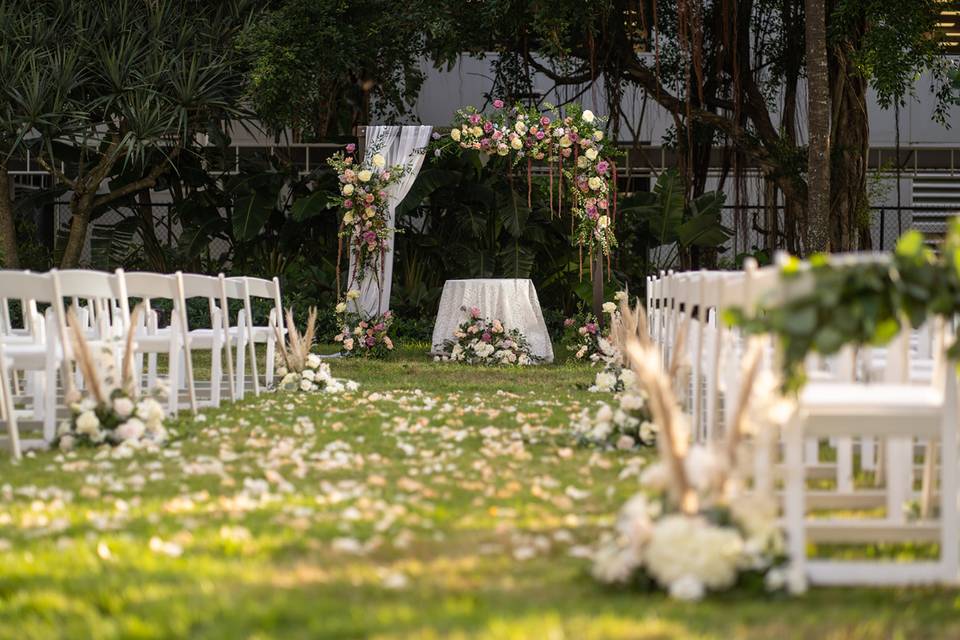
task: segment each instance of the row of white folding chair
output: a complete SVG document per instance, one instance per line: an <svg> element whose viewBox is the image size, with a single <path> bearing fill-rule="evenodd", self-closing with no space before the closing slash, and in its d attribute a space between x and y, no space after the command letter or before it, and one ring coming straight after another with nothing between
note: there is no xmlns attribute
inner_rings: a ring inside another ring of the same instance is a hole
<svg viewBox="0 0 960 640"><path fill-rule="evenodd" d="M884 448L887 463L885 496L886 516L880 523L873 522L865 524L804 519L798 533L796 517L789 532L793 540L803 537L809 529L818 540L840 541L872 535L905 536L920 533L928 538L939 535L943 552L937 562L905 567L876 567L819 561L809 563L810 577L815 582L908 582L922 580L924 575L930 580L956 579L956 479L943 464L956 465L956 448L947 441L955 436L956 425L944 400L944 419L934 431L945 443L943 458L940 469L942 519L938 529L925 522L919 527L908 525L903 516L902 505L913 493L913 438L924 435L924 427L916 428L909 419L899 420L900 437L891 439ZM811 436L798 448L795 441L788 443L790 497L797 504L796 492L803 494L799 503L804 510L817 497L835 505L852 486L852 435L830 429L817 430L822 422L812 421L806 432ZM684 310L708 304L708 296L701 296L692 303L687 297L691 291L683 282L699 279L702 284L711 277L705 274L693 274L678 278L676 274L665 274L648 285L648 308L652 317L651 332L657 336L665 354L669 354L676 340L674 328L683 322ZM717 280L706 290L719 293L717 308L734 305L749 309L763 298L789 295L810 284L802 279L788 284L780 282L777 270L766 269L762 273L749 264L743 274ZM822 378L808 386L800 400L800 415L824 417L837 408L829 406L856 390L869 394L884 394L880 386L868 391L854 381L855 369L852 352L848 350L831 362L836 387L826 386L832 381ZM806 482L811 463L811 450L816 451L818 440L832 438L838 447L837 488L833 495L807 490ZM898 371L903 383L912 368L906 333L887 348L891 362L890 371ZM928 401L925 389L894 385L904 398L899 409ZM935 471L932 449L928 448L928 464L924 466L922 500L931 501ZM734 334L719 329L721 347L736 353L739 343ZM736 367L728 367L717 376L720 385L734 386ZM875 438L868 427L860 436L863 443L873 443ZM877 256L839 258L841 264L858 260L876 260ZM791 548L806 570L805 555L801 558L798 544ZM952 388L944 387L938 397L947 398ZM687 341L688 347L699 348L696 338ZM724 397L735 397L733 388L726 388ZM947 504L944 496L952 496L953 501ZM895 395L890 386L884 385L887 392ZM708 401L714 392L708 389ZM955 431L952 436L943 429Z"/></svg>
<svg viewBox="0 0 960 640"><path fill-rule="evenodd" d="M43 376L34 374L34 416L42 421L45 440L53 438L56 390L55 376L50 373L59 364L69 369L63 359L63 344L69 353L70 345L66 338L64 297L85 300L92 323L85 327L90 339L112 339L122 335L129 322L128 280L131 285L130 296L143 298L149 306L149 298L169 298L175 311L172 326L161 329L156 325L156 314L148 313L142 330L136 332L138 348L143 353L167 352L173 377L170 408L174 413L178 407L178 365L183 354L187 370L184 382L187 389L190 409L197 410L193 382L191 348L209 350L214 354L209 404L218 405L221 380L219 352L223 346L227 352L230 397L243 392L242 368L239 384L234 385L229 342L235 344L240 355L245 345L250 348L255 393L259 391L254 345L246 336L255 334L259 341L268 343L268 356L276 335L274 324L280 316L278 307L271 311L269 328L253 326L251 297L267 297L277 306L280 300L278 282L243 278L227 279L193 275L125 274L119 270L114 274L83 271L55 271L45 275L4 271L0 284L0 296L21 300L24 309L34 308L37 302L49 305L47 326L30 340L22 341L23 333L12 335L8 332L0 336L8 344L7 355L12 370L39 371L42 360ZM185 339L178 335L178 326L188 327L185 300L192 297L207 297L211 317L211 328L190 331ZM220 307L227 309L228 294L243 303L236 328L231 332L224 314L221 323ZM75 381L65 374L62 378L65 390L75 385ZM268 366L266 383L272 380L272 367ZM35 335L39 332L34 320L29 328ZM55 326L60 335L49 335Z"/></svg>

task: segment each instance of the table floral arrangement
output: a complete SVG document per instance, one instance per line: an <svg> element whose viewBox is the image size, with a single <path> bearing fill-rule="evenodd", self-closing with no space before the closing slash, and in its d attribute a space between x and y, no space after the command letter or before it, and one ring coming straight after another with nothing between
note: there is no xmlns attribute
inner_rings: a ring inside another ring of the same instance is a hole
<svg viewBox="0 0 960 640"><path fill-rule="evenodd" d="M370 158L359 164L355 159L356 145L352 143L326 160L337 174L340 188L334 200L342 209L336 272L339 288L343 238L348 239L348 247L354 258L354 271L349 278L349 282L361 282L365 274L372 274L376 277L382 277L385 264L384 258L389 245L390 226L387 188L397 182L407 170L402 164L387 167L385 157L376 150L381 141L372 141Z"/></svg>
<svg viewBox="0 0 960 640"><path fill-rule="evenodd" d="M381 314L369 318L355 310L351 310L347 302L339 302L335 309L338 324L342 329L333 339L340 344L340 352L343 357L359 356L371 358L386 358L394 349L394 343L389 334L394 318L392 311L388 310ZM345 294L348 301L354 301L359 298L359 292L354 289Z"/></svg>
<svg viewBox="0 0 960 640"><path fill-rule="evenodd" d="M163 382L141 397L133 371L135 321L142 308L138 305L131 314L130 327L126 339L119 374L114 343L104 343L95 355L72 308L68 313L68 324L74 357L85 384L83 393L73 388L69 376L66 402L71 416L60 423L54 445L62 450L70 450L79 445L99 446L108 445L141 448L159 445L166 441L168 434L165 426L166 412L163 402L168 392Z"/></svg>
<svg viewBox="0 0 960 640"><path fill-rule="evenodd" d="M300 333L294 321L292 311L288 310L286 314L287 335L285 340L279 328L275 327L277 338L277 357L278 363L277 374L280 379L277 391L339 393L358 390L359 386L355 381L333 378L329 364L325 363L317 354L311 353L314 342L317 314L316 308L310 308L304 333Z"/></svg>
<svg viewBox="0 0 960 640"><path fill-rule="evenodd" d="M437 356L437 360L486 365L510 365L525 366L538 363L538 358L532 355L529 343L523 333L518 329L506 329L501 320L483 317L481 310L475 307L468 310L464 308L465 312L469 311L469 318L461 323L453 335L453 339L444 342L444 355Z"/></svg>
<svg viewBox="0 0 960 640"><path fill-rule="evenodd" d="M802 583L787 566L782 533L777 523L777 502L772 495L747 491L747 482L739 472L748 465L736 463L747 458L744 436L752 390L761 350L752 348L744 368L744 383L727 440L713 447L689 444L689 427L673 392L671 377L662 369L657 348L641 337L630 337L626 346L641 389L646 391L652 419L660 426L658 437L659 460L642 472L641 483L647 491L634 496L622 508L613 531L605 535L594 558L593 576L602 582L665 589L674 599L699 600L709 591L717 592L740 586L778 591L787 588L800 589Z"/></svg>
<svg viewBox="0 0 960 640"><path fill-rule="evenodd" d="M445 151L472 149L491 156L507 157L512 166L525 166L528 186L528 207L531 200L533 162L546 163L549 182L550 210L563 213L565 196L572 219L572 233L581 247L587 246L591 259L594 255L608 256L616 241L614 233L617 206L615 157L620 153L606 138L602 127L605 120L574 104L566 105L564 115L549 105L546 111L518 105L511 107L499 99L492 101L493 113L483 113L471 106L457 110L449 136L441 138L435 146L436 153L441 154Z"/></svg>

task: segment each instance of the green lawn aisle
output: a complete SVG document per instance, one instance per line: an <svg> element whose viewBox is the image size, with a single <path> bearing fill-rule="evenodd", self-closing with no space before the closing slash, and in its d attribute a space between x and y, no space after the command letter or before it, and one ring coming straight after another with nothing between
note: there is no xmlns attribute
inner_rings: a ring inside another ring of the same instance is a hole
<svg viewBox="0 0 960 640"><path fill-rule="evenodd" d="M159 455L117 459L91 451L41 453L16 465L0 460L0 638L572 638L960 638L960 599L954 590L816 590L800 599L724 595L695 605L673 602L663 596L606 590L590 579L584 554L637 486L637 470L644 460L635 454L577 449L567 434L569 415L600 398L579 389L591 381L594 371L585 366L549 366L525 369L481 369L434 362L408 349L389 362L332 361L334 375L360 381L360 393L338 396L266 395L174 423L178 438Z"/></svg>

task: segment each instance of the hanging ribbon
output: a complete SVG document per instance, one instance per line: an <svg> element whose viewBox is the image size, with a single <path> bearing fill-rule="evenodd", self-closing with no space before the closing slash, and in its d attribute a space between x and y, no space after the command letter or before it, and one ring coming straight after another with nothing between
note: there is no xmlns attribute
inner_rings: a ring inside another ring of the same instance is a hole
<svg viewBox="0 0 960 640"><path fill-rule="evenodd" d="M527 162L527 199L528 209L532 209L532 160L529 156Z"/></svg>

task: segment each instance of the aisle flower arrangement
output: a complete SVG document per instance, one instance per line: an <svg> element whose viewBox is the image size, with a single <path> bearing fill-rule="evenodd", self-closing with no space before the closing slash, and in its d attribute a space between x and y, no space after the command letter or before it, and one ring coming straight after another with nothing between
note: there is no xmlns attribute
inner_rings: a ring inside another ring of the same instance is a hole
<svg viewBox="0 0 960 640"><path fill-rule="evenodd" d="M574 436L581 445L596 446L608 449L631 450L655 445L658 429L652 418L645 394L641 391L633 388L631 383L630 390L623 393L617 398L614 406L602 401L597 409L586 408L573 421L571 425Z"/></svg>
<svg viewBox="0 0 960 640"><path fill-rule="evenodd" d="M318 355L311 352L314 342L317 314L316 308L310 308L304 334L300 333L294 321L292 311L288 310L286 315L287 333L285 340L279 329L275 327L278 348L277 355L278 364L277 375L280 379L277 391L339 393L358 390L359 386L355 381L333 378L329 364L323 362Z"/></svg>
<svg viewBox="0 0 960 640"><path fill-rule="evenodd" d="M340 188L335 200L343 211L339 233L340 239L348 238L348 248L355 259L350 282L360 282L363 273L382 274L384 267L384 257L389 245L389 235L392 230L389 225L389 212L387 188L398 181L407 170L401 164L387 167L384 156L374 149L368 160L358 164L354 157L356 145L351 143L342 151L336 153L326 161L336 171ZM340 273L342 245L337 258L337 273Z"/></svg>
<svg viewBox="0 0 960 640"><path fill-rule="evenodd" d="M356 311L351 311L347 302L339 302L335 308L338 325L343 329L333 338L340 346L340 354L345 357L359 356L371 358L386 358L394 349L394 343L389 334L395 315L389 310L373 317L366 317ZM359 292L352 290L347 293L347 300L356 300L359 296Z"/></svg>
<svg viewBox="0 0 960 640"><path fill-rule="evenodd" d="M518 105L509 107L500 99L493 101L493 112L488 114L469 106L457 111L449 136L436 145L438 154L450 149L472 149L488 155L508 158L512 166L522 165L526 169L528 188L528 206L531 200L533 162L546 163L548 171L551 212L563 213L565 201L573 219L573 233L581 247L586 246L591 257L597 253L608 257L615 242L614 227L616 215L616 168L614 162L619 150L606 140L602 126L605 120L576 105L567 106L563 115L552 106L543 112Z"/></svg>
<svg viewBox="0 0 960 640"><path fill-rule="evenodd" d="M107 343L95 355L88 342L72 308L68 314L68 325L75 358L85 384L84 393L70 388L65 395L71 416L60 423L54 444L61 450L69 450L79 445L121 445L138 448L162 444L168 436L164 423L166 416L163 401L168 393L163 383L141 397L133 374L134 340L134 329L141 307L137 306L131 314L131 328L126 337L121 365L118 373L115 345Z"/></svg>
<svg viewBox="0 0 960 640"><path fill-rule="evenodd" d="M628 295L626 291L618 291L614 297L614 301L604 302L602 312L608 316L605 331L595 315L582 309L572 317L565 319L564 326L563 344L575 359L595 363L608 363L620 361L620 357L616 348L610 340L610 328L619 315L618 304L627 299Z"/></svg>
<svg viewBox="0 0 960 640"><path fill-rule="evenodd" d="M659 425L658 446L661 458L642 473L641 482L647 492L636 495L623 506L613 531L604 537L594 559L593 574L599 581L661 588L679 600L699 600L709 591L720 592L738 586L754 586L773 591L802 587L802 581L787 568L783 537L777 522L777 503L772 495L747 491L748 482L739 470L749 467L749 445L743 438L752 419L749 410L758 368L760 349L752 348L745 362L743 385L727 440L713 447L689 444L689 427L674 394L671 376L662 369L657 348L641 337L629 337L625 346L641 387L647 393L652 419ZM668 371L677 370L674 362Z"/></svg>
<svg viewBox="0 0 960 640"><path fill-rule="evenodd" d="M444 355L438 356L438 360L487 365L509 365L524 366L536 364L538 359L532 355L529 343L523 333L517 329L506 329L501 320L483 317L481 310L475 307L468 310L470 317L459 325L452 338L444 342Z"/></svg>

